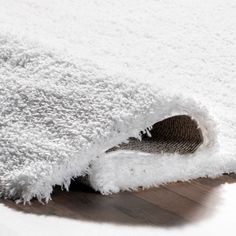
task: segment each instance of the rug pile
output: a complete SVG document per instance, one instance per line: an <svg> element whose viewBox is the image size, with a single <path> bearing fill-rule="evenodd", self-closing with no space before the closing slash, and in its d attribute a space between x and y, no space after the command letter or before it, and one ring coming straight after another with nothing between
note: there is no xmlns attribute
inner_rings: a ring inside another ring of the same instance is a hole
<svg viewBox="0 0 236 236"><path fill-rule="evenodd" d="M236 171L236 51L235 2L228 0L224 2L216 0L192 1L185 0L177 1L125 1L99 0L85 1L65 0L60 2L53 0L42 1L30 0L0 0L0 191L0 196L26 202L35 197L39 200L49 201L54 185L60 185L68 189L71 179L81 176L85 176L90 185L96 190L104 194L116 193L120 191L156 186L173 181L182 181L205 176L212 177Z"/></svg>

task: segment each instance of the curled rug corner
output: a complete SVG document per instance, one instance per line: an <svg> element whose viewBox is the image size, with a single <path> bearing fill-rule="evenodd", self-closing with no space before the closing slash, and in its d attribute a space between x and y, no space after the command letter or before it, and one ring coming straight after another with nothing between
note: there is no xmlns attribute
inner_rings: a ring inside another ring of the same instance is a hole
<svg viewBox="0 0 236 236"><path fill-rule="evenodd" d="M120 191L129 190L136 190L140 188L147 188L164 184L169 182L182 180L182 181L204 176L214 177L221 174L228 169L223 170L220 166L211 170L210 166L217 164L218 147L216 129L214 122L205 112L197 107L191 110L193 103L187 105L182 112L157 119L156 123L146 129L145 132L140 132L140 137L136 138L132 137L120 144L107 150L102 156L91 162L89 174L87 181L94 189L104 194L116 193ZM198 115L195 114L198 110Z"/></svg>
<svg viewBox="0 0 236 236"><path fill-rule="evenodd" d="M171 95L166 91L155 85L144 83L138 83L134 81L107 75L95 65L87 61L74 61L68 57L43 48L26 40L22 41L8 35L0 35L0 149L0 196L26 202L35 197L39 200L49 201L54 185L60 185L68 189L70 181L73 177L88 175L90 183L94 189L106 194L126 190L156 186L170 181L185 180L202 176L215 176L235 170L235 159L230 157L224 159L218 148L216 124L206 108L199 102L177 91L175 95Z"/></svg>

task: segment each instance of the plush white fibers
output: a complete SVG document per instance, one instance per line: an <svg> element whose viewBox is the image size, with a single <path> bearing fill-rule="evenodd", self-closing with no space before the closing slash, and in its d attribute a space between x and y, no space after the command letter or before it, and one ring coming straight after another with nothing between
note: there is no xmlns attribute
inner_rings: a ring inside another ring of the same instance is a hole
<svg viewBox="0 0 236 236"><path fill-rule="evenodd" d="M49 199L53 184L69 186L71 177L81 175L89 171L92 185L97 189L105 193L142 186L146 187L171 181L182 180L208 175L215 176L224 172L235 171L236 133L236 104L235 100L236 76L236 51L235 2L231 0L170 1L138 0L123 1L101 0L82 1L30 0L0 0L0 28L1 34L0 49L0 130L0 191L2 196L20 198L27 201L34 197ZM138 137L139 132L160 120L178 114L187 114L194 118L205 132L205 142L200 150L186 157L181 157L176 154L156 156L137 153L118 152L104 155L105 150L124 141L130 137ZM128 78L144 82L148 81L150 85L139 85ZM92 168L87 168L93 159ZM215 142L216 134L218 139L218 146ZM212 117L218 125L216 129ZM10 33L14 33L17 37L12 37ZM38 41L38 45L29 42Z"/></svg>

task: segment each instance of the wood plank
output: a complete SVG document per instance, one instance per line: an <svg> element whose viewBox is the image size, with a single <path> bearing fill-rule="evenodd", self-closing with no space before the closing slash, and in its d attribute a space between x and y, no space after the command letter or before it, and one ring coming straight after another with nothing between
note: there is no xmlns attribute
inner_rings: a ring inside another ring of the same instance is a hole
<svg viewBox="0 0 236 236"><path fill-rule="evenodd" d="M190 221L194 221L196 220L206 212L206 208L198 202L194 201L187 197L179 194L164 187L159 187L161 188L146 190L148 191L141 191L137 193L133 193L138 197L169 211L174 213L184 218L185 220Z"/></svg>
<svg viewBox="0 0 236 236"><path fill-rule="evenodd" d="M0 200L1 203L15 210L30 214L54 216L76 219L85 221L118 223L118 224L141 225L173 226L186 224L203 218L212 213L217 205L217 202L220 195L217 191L222 184L229 183L236 183L236 175L223 175L216 179L202 178L188 182L171 183L161 187L137 192L126 192L105 196L95 192L90 188L79 182L73 182L70 188L70 192L63 191L59 188L55 188L52 199L48 204L44 205L35 200L33 200L31 205L16 204L10 200Z"/></svg>
<svg viewBox="0 0 236 236"><path fill-rule="evenodd" d="M81 184L78 184L78 187L69 192L65 192L58 190L56 190L53 196L53 200L46 205L43 205L35 200L29 205L16 204L12 201L8 200L2 200L1 202L13 209L27 213L30 213L42 215L51 215L89 221L107 222L127 224L150 225L160 225L164 226L173 225L178 225L188 223L185 219L180 216L158 206L137 197L132 192L127 192L106 196L96 193L89 189L89 191L85 191L83 186L81 191Z"/></svg>

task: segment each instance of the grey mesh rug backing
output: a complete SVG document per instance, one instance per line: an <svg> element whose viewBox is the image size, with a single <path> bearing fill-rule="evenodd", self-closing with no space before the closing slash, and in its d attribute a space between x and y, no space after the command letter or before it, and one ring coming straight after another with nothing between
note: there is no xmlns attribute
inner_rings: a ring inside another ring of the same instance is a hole
<svg viewBox="0 0 236 236"><path fill-rule="evenodd" d="M167 152L172 153L176 152L182 154L193 153L202 144L203 140L202 133L195 120L191 119L189 116L183 115L171 117L159 122L155 123L149 133L142 133L141 135L142 139L140 140L136 138L130 138L127 143L123 143L118 146L112 148L107 151L108 152L119 150L132 150L153 153Z"/></svg>

